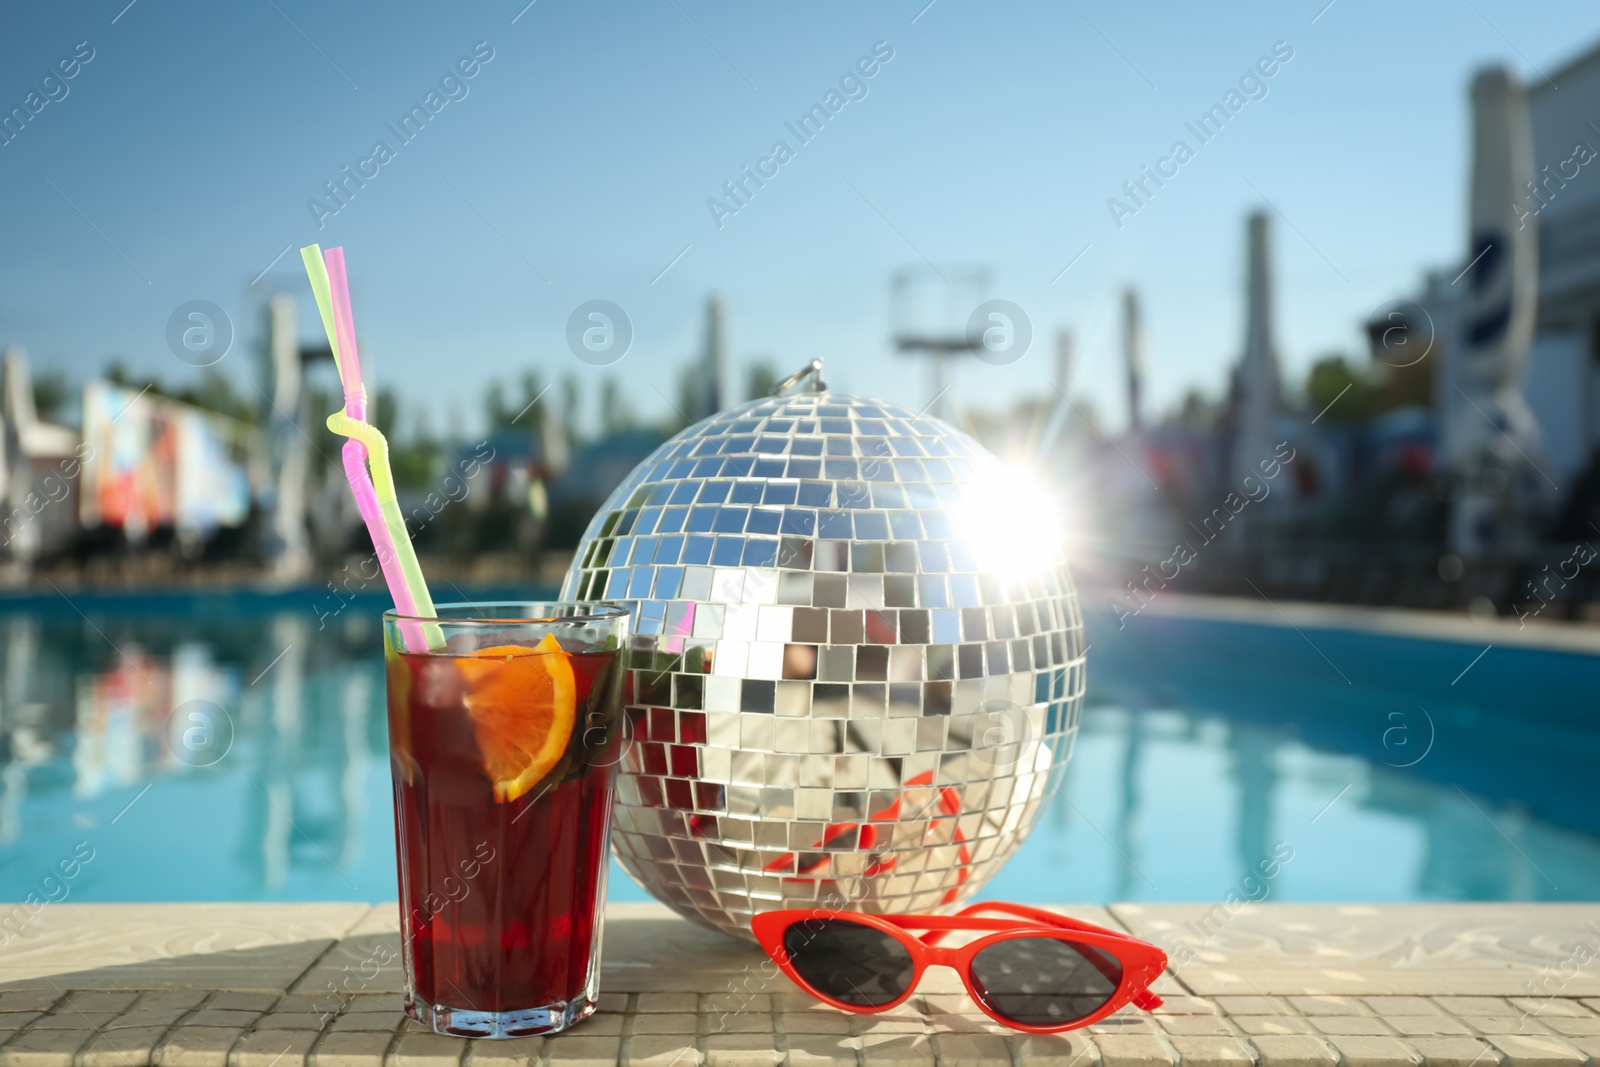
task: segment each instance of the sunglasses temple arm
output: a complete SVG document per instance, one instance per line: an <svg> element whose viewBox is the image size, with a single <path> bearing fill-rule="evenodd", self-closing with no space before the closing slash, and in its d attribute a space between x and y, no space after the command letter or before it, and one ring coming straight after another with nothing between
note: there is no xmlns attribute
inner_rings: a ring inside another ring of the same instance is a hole
<svg viewBox="0 0 1600 1067"><path fill-rule="evenodd" d="M997 912L1034 921L1041 924L1065 929L1127 938L1132 936L1125 932L1104 927L1042 909L1003 902L986 902L972 905L956 914L963 916L974 916L982 912Z"/></svg>

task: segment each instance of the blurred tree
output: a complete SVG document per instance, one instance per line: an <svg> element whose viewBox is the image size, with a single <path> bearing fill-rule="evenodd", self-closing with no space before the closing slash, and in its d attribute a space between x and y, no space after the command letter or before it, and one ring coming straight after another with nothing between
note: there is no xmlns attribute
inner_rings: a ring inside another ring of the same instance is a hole
<svg viewBox="0 0 1600 1067"><path fill-rule="evenodd" d="M235 393L230 378L215 366L203 369L201 383L184 387L171 394L173 399L248 423L255 421L256 405ZM152 386L152 392L162 392L160 386ZM315 407L314 411L323 411L322 407Z"/></svg>
<svg viewBox="0 0 1600 1067"><path fill-rule="evenodd" d="M522 390L522 404L518 412L526 411L525 423L531 431L542 427L545 404L544 397L549 387L541 384L541 380L537 372L530 370L524 372L521 380Z"/></svg>
<svg viewBox="0 0 1600 1067"><path fill-rule="evenodd" d="M346 440L327 427L325 420L326 414L343 408L342 392L331 390L325 385L306 385L302 392L300 424L320 457L333 465L339 464L341 452ZM312 462L315 466L318 460L313 457Z"/></svg>
<svg viewBox="0 0 1600 1067"><path fill-rule="evenodd" d="M1578 478L1555 521L1552 535L1564 542L1580 541L1587 544L1595 529L1600 526L1600 447L1593 451L1586 467L1579 473ZM1595 576L1591 573L1588 577L1589 584L1594 584Z"/></svg>
<svg viewBox="0 0 1600 1067"><path fill-rule="evenodd" d="M397 487L403 489L425 489L432 485L439 470L441 447L439 441L433 437L426 412L418 411L413 435L408 441L396 442L391 438L391 465Z"/></svg>
<svg viewBox="0 0 1600 1067"><path fill-rule="evenodd" d="M1431 407L1433 403L1433 369L1438 361L1433 358L1422 358L1402 365L1379 359L1374 365L1381 373L1381 382L1374 399L1374 413L1412 406Z"/></svg>
<svg viewBox="0 0 1600 1067"><path fill-rule="evenodd" d="M1214 430L1218 425L1224 413L1221 404L1209 398L1199 388L1189 388L1178 407L1167 414L1162 421L1164 425L1207 431Z"/></svg>
<svg viewBox="0 0 1600 1067"><path fill-rule="evenodd" d="M40 418L47 421L53 421L66 405L72 389L64 373L58 370L51 369L43 371L33 378L33 390L35 407Z"/></svg>
<svg viewBox="0 0 1600 1067"><path fill-rule="evenodd" d="M372 424L392 442L399 416L399 404L398 399L392 388L384 387L379 389L374 399L371 412Z"/></svg>
<svg viewBox="0 0 1600 1067"><path fill-rule="evenodd" d="M506 401L510 393L497 382L491 383L487 395L488 424L491 432L517 427L532 433L541 425L544 401L540 399L543 391L537 372L525 371L521 378L521 395L514 407Z"/></svg>
<svg viewBox="0 0 1600 1067"><path fill-rule="evenodd" d="M619 382L615 377L608 375L602 381L600 404L601 431L603 436L612 436L628 431L636 426L637 420L628 399Z"/></svg>
<svg viewBox="0 0 1600 1067"><path fill-rule="evenodd" d="M770 361L763 359L754 363L748 368L747 389L747 399L753 400L768 396L775 385L781 380Z"/></svg>
<svg viewBox="0 0 1600 1067"><path fill-rule="evenodd" d="M300 400L300 425L303 433L310 442L314 451L310 461L312 470L310 477L312 485L323 484L327 479L342 478L341 453L346 439L330 430L324 421L326 414L343 407L342 391L337 393L320 384L307 384L303 390Z"/></svg>
<svg viewBox="0 0 1600 1067"><path fill-rule="evenodd" d="M1328 422L1346 424L1363 421L1372 415L1376 389L1370 378L1352 365L1344 354L1330 354L1316 361L1309 372L1305 389L1308 403L1314 418L1319 412Z"/></svg>
<svg viewBox="0 0 1600 1067"><path fill-rule="evenodd" d="M580 426L581 383L575 375L569 374L562 379L562 407L567 435L570 443L576 444L581 437Z"/></svg>
<svg viewBox="0 0 1600 1067"><path fill-rule="evenodd" d="M696 360L691 362L679 373L677 402L665 417L665 428L669 433L675 433L695 422L695 413L703 409L706 402L706 390L700 362Z"/></svg>
<svg viewBox="0 0 1600 1067"><path fill-rule="evenodd" d="M230 377L217 367L204 367L200 382L170 388L154 376L137 376L130 373L121 358L117 356L107 364L102 376L108 381L122 388L144 391L248 423L256 423L260 404L236 392ZM311 410L325 410L315 404ZM318 404L329 402L319 399Z"/></svg>
<svg viewBox="0 0 1600 1067"><path fill-rule="evenodd" d="M516 413L508 404L504 385L496 380L491 380L485 392L485 408L488 427L491 433L508 427Z"/></svg>

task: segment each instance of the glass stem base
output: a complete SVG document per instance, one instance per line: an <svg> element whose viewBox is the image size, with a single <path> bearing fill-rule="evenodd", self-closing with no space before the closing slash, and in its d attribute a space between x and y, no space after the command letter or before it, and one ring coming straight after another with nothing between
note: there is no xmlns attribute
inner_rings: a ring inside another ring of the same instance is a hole
<svg viewBox="0 0 1600 1067"><path fill-rule="evenodd" d="M408 993L403 1006L408 1016L439 1034L463 1037L502 1039L551 1034L566 1030L594 1013L596 1005L594 990L588 990L572 999L541 1006L502 1012L493 1012L424 1003Z"/></svg>

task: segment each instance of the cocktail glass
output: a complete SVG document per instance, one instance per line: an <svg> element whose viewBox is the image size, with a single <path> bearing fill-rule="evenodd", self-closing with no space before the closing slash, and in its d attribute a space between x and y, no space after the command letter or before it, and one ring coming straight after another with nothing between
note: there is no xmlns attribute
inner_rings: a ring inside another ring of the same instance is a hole
<svg viewBox="0 0 1600 1067"><path fill-rule="evenodd" d="M614 781L623 748L622 690L630 614L612 605L502 602L439 605L436 620L384 614L390 752L394 787L406 1012L437 1032L463 1036L510 1037L558 1032L593 1013L596 1003Z"/></svg>

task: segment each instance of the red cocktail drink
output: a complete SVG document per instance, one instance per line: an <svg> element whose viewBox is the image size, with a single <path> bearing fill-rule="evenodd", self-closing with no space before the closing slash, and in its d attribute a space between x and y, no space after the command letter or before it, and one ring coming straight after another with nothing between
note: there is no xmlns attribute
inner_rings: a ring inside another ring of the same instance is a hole
<svg viewBox="0 0 1600 1067"><path fill-rule="evenodd" d="M596 996L613 787L622 747L621 691L628 616L618 608L571 605L441 605L437 622L418 624L385 616L391 761L395 792L402 937L407 1013L441 1033L506 1037L559 1031L592 1013Z"/></svg>

